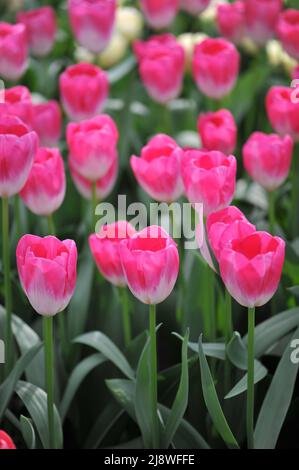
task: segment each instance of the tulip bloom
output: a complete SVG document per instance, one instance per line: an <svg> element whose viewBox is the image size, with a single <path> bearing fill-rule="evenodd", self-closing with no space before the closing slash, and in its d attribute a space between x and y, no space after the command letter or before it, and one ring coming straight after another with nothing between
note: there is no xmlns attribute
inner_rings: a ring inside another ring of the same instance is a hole
<svg viewBox="0 0 299 470"><path fill-rule="evenodd" d="M9 450L16 449L16 447L14 443L10 437L5 431L1 430L0 431L0 450Z"/></svg>
<svg viewBox="0 0 299 470"><path fill-rule="evenodd" d="M0 115L0 196L5 198L10 197L18 193L24 185L29 175L37 148L38 144L38 137L34 131L30 131L26 125L18 118L14 116L4 115Z"/></svg>
<svg viewBox="0 0 299 470"><path fill-rule="evenodd" d="M159 201L171 203L179 198L183 192L183 184L180 172L181 161L183 154L182 150L173 139L163 134L159 134L152 138L142 150L140 158L135 156L131 156L131 167L138 182L143 189L154 199Z"/></svg>
<svg viewBox="0 0 299 470"><path fill-rule="evenodd" d="M32 104L30 92L28 88L24 86L16 86L11 88L5 89L4 94L4 102L0 104L0 114L6 114L13 115L21 119L27 126L31 127L32 121Z"/></svg>
<svg viewBox="0 0 299 470"><path fill-rule="evenodd" d="M228 243L235 239L243 238L256 231L255 226L251 224L240 210L234 206L228 206L226 208L216 212L211 213L207 218L206 224L209 243L218 262L219 261L222 251Z"/></svg>
<svg viewBox="0 0 299 470"><path fill-rule="evenodd" d="M134 229L131 224L125 221L119 221L109 225L102 226L100 232L90 235L89 240L89 245L97 266L102 275L110 282L114 285L119 287L123 287L126 285L126 281L121 263L119 247L122 240L130 238L137 232Z"/></svg>
<svg viewBox="0 0 299 470"><path fill-rule="evenodd" d="M0 75L2 79L16 81L24 74L28 64L28 49L25 24L17 24L13 25L4 22L0 22Z"/></svg>
<svg viewBox="0 0 299 470"><path fill-rule="evenodd" d="M256 181L268 191L272 191L279 187L284 182L288 176L291 164L293 149L293 142L290 136L280 137L274 134L268 135L261 132L254 132L248 139L243 148L243 163L246 170L253 180Z"/></svg>
<svg viewBox="0 0 299 470"><path fill-rule="evenodd" d="M152 36L148 41L135 41L134 46L134 51L139 64L139 72L146 89L151 98L163 104L179 96L181 91L184 73L185 57L183 48L173 35L167 33L156 36Z"/></svg>
<svg viewBox="0 0 299 470"><path fill-rule="evenodd" d="M245 5L243 1L238 0L231 3L224 4L219 4L217 8L217 24L220 34L220 35L237 44L241 42L245 34Z"/></svg>
<svg viewBox="0 0 299 470"><path fill-rule="evenodd" d="M220 255L219 264L221 276L226 287L231 295L242 305L251 308L261 306L268 302L271 299L278 287L283 267L285 250L285 243L281 238L272 236L265 232L254 232L246 237L232 240L228 245L224 247Z"/></svg>
<svg viewBox="0 0 299 470"><path fill-rule="evenodd" d="M108 170L106 174L100 178L95 182L96 190L96 197L97 201L104 200L111 192L115 184L117 176L118 168L118 161L117 156L113 161L112 166ZM75 186L81 196L88 200L92 199L93 184L90 180L85 178L78 173L74 168L72 163L72 159L69 160L70 168L70 173Z"/></svg>
<svg viewBox="0 0 299 470"><path fill-rule="evenodd" d="M196 45L193 58L193 75L199 89L206 95L211 98L220 99L230 93L234 86L238 76L239 70L240 56L235 46L230 42L225 39L219 38L209 38Z"/></svg>
<svg viewBox="0 0 299 470"><path fill-rule="evenodd" d="M44 147L53 147L57 145L61 135L62 119L60 107L57 101L52 100L47 102L33 105L32 114L33 112L32 123L32 127L37 133L39 137L40 141L40 145Z"/></svg>
<svg viewBox="0 0 299 470"><path fill-rule="evenodd" d="M45 56L50 52L54 44L57 29L55 12L53 8L49 6L43 7L21 12L17 14L17 20L25 25L28 39L29 45L34 55L39 56Z"/></svg>
<svg viewBox="0 0 299 470"><path fill-rule="evenodd" d="M192 15L197 15L199 14L207 8L211 0L180 0L180 9Z"/></svg>
<svg viewBox="0 0 299 470"><path fill-rule="evenodd" d="M137 233L131 237L120 242L120 254L122 266L127 283L133 295L146 304L158 304L165 300L170 294L174 287L179 271L179 257L177 247L175 243L165 230L157 226L150 226Z"/></svg>
<svg viewBox="0 0 299 470"><path fill-rule="evenodd" d="M145 17L147 22L152 28L156 29L160 29L167 28L171 24L175 17L177 13L179 5L179 0L140 0L140 5Z"/></svg>
<svg viewBox="0 0 299 470"><path fill-rule="evenodd" d="M100 53L106 48L111 38L115 22L116 8L116 0L68 0L68 12L73 33L78 43L87 49L95 53Z"/></svg>
<svg viewBox="0 0 299 470"><path fill-rule="evenodd" d="M259 45L263 45L274 36L277 22L282 8L282 0L247 0L244 2L245 6L245 18L247 31L252 39Z"/></svg>
<svg viewBox="0 0 299 470"><path fill-rule="evenodd" d="M294 9L287 9L280 14L277 26L277 34L284 48L290 56L299 61L299 11Z"/></svg>
<svg viewBox="0 0 299 470"><path fill-rule="evenodd" d="M218 150L228 155L234 151L236 146L237 132L237 127L233 116L230 111L223 109L216 112L209 112L200 114L198 121L198 129L203 147L208 150Z"/></svg>
<svg viewBox="0 0 299 470"><path fill-rule="evenodd" d="M64 199L66 187L65 172L62 156L57 148L50 149L40 147L37 152L32 168L26 183L20 193L21 198L25 204L34 214L38 215L49 216L60 207Z"/></svg>
<svg viewBox="0 0 299 470"><path fill-rule="evenodd" d="M283 86L274 86L269 89L266 98L266 108L269 120L272 126L278 134L283 135L289 134L295 141L299 141L299 109L298 90Z"/></svg>
<svg viewBox="0 0 299 470"><path fill-rule="evenodd" d="M107 115L101 115L92 119L76 124L70 123L67 128L67 141L69 148L69 159L74 170L82 176L92 182L95 182L104 176L110 168L117 157L117 151L116 146L118 139L118 130L112 118Z"/></svg>
<svg viewBox="0 0 299 470"><path fill-rule="evenodd" d="M109 85L106 73L96 66L86 63L80 63L75 65L70 66L61 74L59 78L61 99L63 106L69 118L77 122L85 119L89 119L101 113L103 107L109 91Z"/></svg>
<svg viewBox="0 0 299 470"><path fill-rule="evenodd" d="M181 169L186 196L192 204L202 203L204 214L208 215L212 212L222 209L229 205L233 198L235 190L237 162L234 156L225 156L222 152L216 151L192 150L187 150L184 155L182 162Z"/></svg>
<svg viewBox="0 0 299 470"><path fill-rule="evenodd" d="M48 236L43 238L33 235L24 235L19 241L16 252L18 271L22 287L29 300L30 303L36 312L44 316L53 316L62 311L67 307L74 292L76 281L77 249L74 240L67 240L61 241L53 236Z"/></svg>

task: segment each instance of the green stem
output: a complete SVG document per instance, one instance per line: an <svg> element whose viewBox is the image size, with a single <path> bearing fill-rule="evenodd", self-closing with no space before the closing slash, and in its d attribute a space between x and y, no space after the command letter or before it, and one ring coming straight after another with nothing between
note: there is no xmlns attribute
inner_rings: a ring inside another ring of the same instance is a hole
<svg viewBox="0 0 299 470"><path fill-rule="evenodd" d="M127 288L125 287L123 288L119 288L120 301L121 301L123 317L123 323L124 339L126 348L129 344L131 340L131 327L130 320L129 301L128 297Z"/></svg>
<svg viewBox="0 0 299 470"><path fill-rule="evenodd" d="M6 375L8 374L11 368L12 362L12 302L11 288L10 267L10 254L9 231L9 205L8 198L2 198L2 225L3 247L3 256L4 278L4 285L5 307L6 311L5 322L5 351L6 355L5 370Z"/></svg>
<svg viewBox="0 0 299 470"><path fill-rule="evenodd" d="M150 305L150 362L150 385L151 389L152 411L152 426L153 432L152 441L152 445L154 449L158 448L159 438L158 416L157 411L157 357L156 334L156 305Z"/></svg>
<svg viewBox="0 0 299 470"><path fill-rule="evenodd" d="M15 227L16 237L17 241L20 237L21 235L21 231L20 212L20 203L19 196L18 194L14 196L14 209Z"/></svg>
<svg viewBox="0 0 299 470"><path fill-rule="evenodd" d="M53 215L51 214L47 216L48 225L48 229L49 235L53 235L54 236L56 235L56 231L54 222Z"/></svg>
<svg viewBox="0 0 299 470"><path fill-rule="evenodd" d="M96 213L96 208L98 203L97 199L96 188L96 182L92 183L92 233L96 232L96 226L97 220Z"/></svg>
<svg viewBox="0 0 299 470"><path fill-rule="evenodd" d="M54 423L54 362L53 339L53 317L44 317L44 336L45 358L45 379L47 395L48 420L49 434L49 442L50 448L55 448Z"/></svg>
<svg viewBox="0 0 299 470"><path fill-rule="evenodd" d="M255 307L252 308L248 308L248 359L247 382L247 441L249 450L254 448L254 338L255 316Z"/></svg>
<svg viewBox="0 0 299 470"><path fill-rule="evenodd" d="M224 320L225 334L225 342L226 346L227 346L232 336L233 331L232 314L232 299L229 293L226 288L225 293L225 316ZM224 380L225 394L230 390L231 380L231 369L229 360L226 355L224 366Z"/></svg>
<svg viewBox="0 0 299 470"><path fill-rule="evenodd" d="M269 229L271 234L274 235L275 231L275 195L274 191L272 191L268 193L269 199Z"/></svg>

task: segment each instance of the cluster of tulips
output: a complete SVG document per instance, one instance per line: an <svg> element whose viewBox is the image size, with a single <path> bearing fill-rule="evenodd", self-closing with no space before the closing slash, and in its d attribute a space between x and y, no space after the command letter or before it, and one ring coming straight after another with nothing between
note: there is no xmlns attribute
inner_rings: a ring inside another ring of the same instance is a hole
<svg viewBox="0 0 299 470"><path fill-rule="evenodd" d="M199 114L197 126L202 148L182 148L171 136L161 133L153 136L140 151L140 156L133 155L129 163L139 185L152 199L170 204L183 196L194 206L202 204L205 225L201 221L197 228L200 251L213 277L220 273L229 303L233 299L248 309L247 436L249 449L254 447L254 341L255 309L270 301L279 286L285 255L285 242L275 234L275 192L288 178L292 161L294 142L299 141L299 102L292 100L293 88L285 86L272 86L268 91L265 104L268 118L276 134L254 132L245 143L242 150L244 167L251 179L263 186L269 195L269 232L258 230L232 202L236 191L237 159L232 155L236 150L238 130L233 114L219 105L220 100L231 92L238 79L241 58L236 46L247 34L261 46L276 33L288 54L299 60L299 10L282 10L282 0L245 0L218 6L217 24L222 37L205 39L195 46L192 61L193 78L201 93L215 102L217 110ZM69 121L66 128L68 167L73 182L81 196L92 203L92 233L96 225L95 209L98 202L106 199L115 186L118 170L118 129L111 116L102 113L109 93L108 74L99 67L90 63L79 63L67 67L59 77L60 103L54 100L40 103L33 102L29 88L21 85L6 88L0 107L0 195L2 199L3 257L6 317L5 323L6 375L13 369L12 311L9 234L9 198L20 197L27 208L35 215L48 218L49 235L43 238L29 233L20 237L16 251L17 268L22 287L34 310L44 318L45 363L50 446L54 446L54 385L53 318L56 314L63 315L75 291L77 270L77 249L75 240L56 239L53 215L63 204L66 191L65 165L58 146L63 132L62 108ZM156 305L164 301L174 289L180 270L180 257L176 241L162 228L154 225L137 232L128 221L117 221L89 235L89 246L99 271L104 278L118 288L124 297L124 338L127 346L132 338L127 299L127 287L138 300L149 306L151 359L150 368L152 401L155 411L152 417L154 429L158 429L157 394ZM0 23L0 76L6 80L17 81L24 73L28 64L28 49L38 58L47 55L54 46L57 27L54 9L49 6L18 14L16 24ZM182 90L186 59L184 50L172 33L162 33L134 42L133 48L142 82L150 98L163 106L179 96ZM95 54L103 51L111 39L116 13L116 0L68 0L68 11L71 27L77 42ZM141 8L150 27L154 29L168 28L180 9L197 16L208 6L210 0L140 0ZM16 447L4 431L0 431L0 449ZM227 309L227 342L233 331L231 309Z"/></svg>

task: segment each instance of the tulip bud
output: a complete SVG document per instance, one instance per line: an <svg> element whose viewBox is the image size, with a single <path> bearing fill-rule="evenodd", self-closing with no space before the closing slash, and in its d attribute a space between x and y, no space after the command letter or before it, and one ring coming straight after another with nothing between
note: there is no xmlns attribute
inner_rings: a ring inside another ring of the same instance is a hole
<svg viewBox="0 0 299 470"><path fill-rule="evenodd" d="M66 187L65 174L64 166L62 156L57 148L49 149L40 147L36 154L32 168L26 183L20 193L21 198L25 204L34 214L38 215L49 216L60 207L64 199Z"/></svg>
<svg viewBox="0 0 299 470"><path fill-rule="evenodd" d="M263 45L274 36L277 22L282 6L282 0L245 0L245 18L247 31L252 39L259 45Z"/></svg>
<svg viewBox="0 0 299 470"><path fill-rule="evenodd" d="M299 11L294 9L289 9L284 11L280 14L279 19L277 25L277 33L280 40L284 48L289 55L295 59L299 61Z"/></svg>
<svg viewBox="0 0 299 470"><path fill-rule="evenodd" d="M62 119L60 107L57 101L53 100L41 103L33 105L33 112L32 125L33 129L37 132L40 141L40 145L44 147L53 147L57 145L61 135Z"/></svg>
<svg viewBox="0 0 299 470"><path fill-rule="evenodd" d="M181 10L185 11L190 14L193 15L198 15L204 11L208 6L211 0L180 0L180 6Z"/></svg>
<svg viewBox="0 0 299 470"><path fill-rule="evenodd" d="M220 35L237 44L239 44L243 38L245 33L245 9L244 2L238 0L234 2L226 4L219 4L217 10L217 23Z"/></svg>
<svg viewBox="0 0 299 470"><path fill-rule="evenodd" d="M274 86L269 89L266 98L266 108L269 120L272 126L278 134L283 135L289 134L295 141L299 141L299 111L298 90L287 87L279 86Z"/></svg>
<svg viewBox="0 0 299 470"><path fill-rule="evenodd" d="M24 124L25 124L30 128L32 124L32 117L33 107L30 92L28 88L24 86L17 86L11 88L5 89L4 94L4 102L0 104L0 114L4 114L11 115L15 116L22 120Z"/></svg>
<svg viewBox="0 0 299 470"><path fill-rule="evenodd" d="M225 109L215 112L201 113L198 122L198 128L203 147L208 150L218 150L228 155L234 152L236 146L237 134L237 127L233 116L230 111Z"/></svg>
<svg viewBox="0 0 299 470"><path fill-rule="evenodd" d="M22 236L18 243L16 253L18 271L21 284L24 291L28 298L30 303L36 312L44 316L53 316L65 309L69 303L75 289L76 279L77 251L76 245L73 240L67 240L61 241L55 237L49 236L43 238L33 235L27 235Z"/></svg>
<svg viewBox="0 0 299 470"><path fill-rule="evenodd" d="M55 12L53 8L49 6L38 8L32 10L21 12L17 14L17 20L25 25L30 48L35 56L45 56L50 52L54 45L57 28Z"/></svg>
<svg viewBox="0 0 299 470"><path fill-rule="evenodd" d="M143 27L144 26L143 17L139 10L133 7L127 6L129 7L118 7L116 14L116 29L128 42L132 42L134 40L138 38L142 35Z"/></svg>
<svg viewBox="0 0 299 470"><path fill-rule="evenodd" d="M10 437L5 431L1 430L0 431L0 450L9 450L16 449L16 447L14 443Z"/></svg>
<svg viewBox="0 0 299 470"><path fill-rule="evenodd" d="M25 24L17 24L13 25L4 22L0 22L0 75L3 79L15 81L19 79L24 73L28 65L28 49Z"/></svg>
<svg viewBox="0 0 299 470"><path fill-rule="evenodd" d="M145 304L157 304L162 302L169 296L173 289L179 272L179 257L177 247L175 243L165 230L157 226L150 226L130 238L120 241L120 256L124 274L129 288L135 297Z"/></svg>
<svg viewBox="0 0 299 470"><path fill-rule="evenodd" d="M179 4L179 0L140 0L140 5L145 17L146 21L152 28L156 29L160 29L167 28L171 24L175 17L177 13Z"/></svg>

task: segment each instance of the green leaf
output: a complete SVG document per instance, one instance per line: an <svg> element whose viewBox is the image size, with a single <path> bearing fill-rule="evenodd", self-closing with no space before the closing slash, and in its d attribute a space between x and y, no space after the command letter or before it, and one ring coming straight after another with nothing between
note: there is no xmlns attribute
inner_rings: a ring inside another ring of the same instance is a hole
<svg viewBox="0 0 299 470"><path fill-rule="evenodd" d="M22 354L26 352L34 345L40 343L40 338L36 332L26 323L22 319L15 315L13 315L12 320L12 327L14 336L17 343ZM44 375L44 354L42 349L34 358L30 363L26 369L25 373L27 381L36 385L40 387L40 388L44 388L45 382Z"/></svg>
<svg viewBox="0 0 299 470"><path fill-rule="evenodd" d="M205 355L209 357L213 357L221 360L225 360L225 344L223 343L204 343L202 344L203 350ZM194 352L198 353L198 343L194 342L188 342L188 348ZM183 341L183 337L180 335L176 333L174 333L174 335Z"/></svg>
<svg viewBox="0 0 299 470"><path fill-rule="evenodd" d="M49 449L49 433L48 424L47 401L47 396L45 391L34 385L23 381L19 381L16 387L16 392L21 400L22 400L30 415L36 428L43 446L44 448ZM54 406L54 424L55 446L56 449L61 449L63 445L63 436L61 422L56 406Z"/></svg>
<svg viewBox="0 0 299 470"><path fill-rule="evenodd" d="M181 375L179 387L177 392L171 412L167 420L163 437L163 448L168 448L177 430L186 410L188 404L189 382L188 359L188 349L189 329L187 329L182 346L182 351L181 356L182 358Z"/></svg>
<svg viewBox="0 0 299 470"><path fill-rule="evenodd" d="M255 437L255 448L260 449L274 449L275 447L289 407L291 402L298 370L299 364L291 360L291 355L292 351L290 343L286 349L279 363L267 392L257 420L254 437ZM299 329L298 327L291 339L298 339L299 335Z"/></svg>
<svg viewBox="0 0 299 470"><path fill-rule="evenodd" d="M136 416L134 403L135 399L135 385L133 381L125 379L110 379L105 381L107 386L117 401L133 420L136 421Z"/></svg>
<svg viewBox="0 0 299 470"><path fill-rule="evenodd" d="M153 430L152 429L152 405L150 385L150 359L149 354L150 338L148 338L141 355L140 358L136 374L135 399L135 413L138 424L142 434L143 442L145 448L150 448L152 441Z"/></svg>
<svg viewBox="0 0 299 470"><path fill-rule="evenodd" d="M35 449L36 447L36 440L35 431L33 426L31 420L26 417L22 415L21 414L20 421L22 435L26 444L29 449Z"/></svg>
<svg viewBox="0 0 299 470"><path fill-rule="evenodd" d="M106 361L106 359L101 353L96 353L84 359L75 367L70 376L60 405L60 410L61 420L63 421L65 418L72 401L78 389L85 378L94 368L100 365Z"/></svg>
<svg viewBox="0 0 299 470"><path fill-rule="evenodd" d="M116 424L120 417L124 414L124 410L120 408L119 404L114 401L105 405L105 406L102 412L98 417L91 430L88 436L84 446L85 449L97 449L112 427Z"/></svg>
<svg viewBox="0 0 299 470"><path fill-rule="evenodd" d="M131 56L127 57L124 61L112 68L107 72L110 84L114 84L120 80L128 74L134 68L136 64L136 60L134 56L130 55Z"/></svg>
<svg viewBox="0 0 299 470"><path fill-rule="evenodd" d="M225 399L229 399L238 395L239 395L247 390L247 372L234 387L230 390L225 397ZM256 384L260 381L267 376L268 371L267 370L262 364L258 363L255 362L254 371L254 384Z"/></svg>
<svg viewBox="0 0 299 470"><path fill-rule="evenodd" d="M34 346L24 354L21 356L8 376L1 386L0 389L0 422L2 417L14 391L18 381L24 372L24 371L41 348L43 343L41 343Z"/></svg>
<svg viewBox="0 0 299 470"><path fill-rule="evenodd" d="M259 357L266 353L269 348L277 341L299 325L299 308L297 307L283 312L278 314L255 327L255 357ZM247 334L243 338L244 343L247 344Z"/></svg>
<svg viewBox="0 0 299 470"><path fill-rule="evenodd" d="M135 374L125 357L116 345L105 335L102 332L96 331L84 334L72 340L77 343L84 344L93 348L100 352L126 375L128 378L133 379Z"/></svg>
<svg viewBox="0 0 299 470"><path fill-rule="evenodd" d="M94 263L90 251L88 243L87 242L80 257L80 261L75 292L71 300L68 308L68 312L66 316L67 322L67 330L70 339L72 339L84 332L86 323L91 295L92 284L94 269Z"/></svg>
<svg viewBox="0 0 299 470"><path fill-rule="evenodd" d="M225 443L231 448L239 448L238 444L227 422L218 399L212 376L209 367L208 363L203 350L202 343L202 334L199 339L198 349L201 373L201 377L204 400L212 420L218 432L221 436Z"/></svg>

